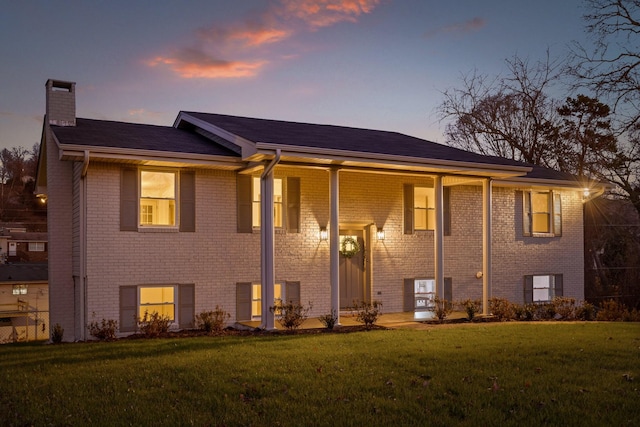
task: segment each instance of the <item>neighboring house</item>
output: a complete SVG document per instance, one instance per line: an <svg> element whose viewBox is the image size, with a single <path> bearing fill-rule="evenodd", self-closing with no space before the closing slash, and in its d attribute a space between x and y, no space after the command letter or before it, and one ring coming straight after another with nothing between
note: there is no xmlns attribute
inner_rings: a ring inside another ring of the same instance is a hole
<svg viewBox="0 0 640 427"><path fill-rule="evenodd" d="M551 300L555 295L584 298L583 203L603 191L602 186L578 182L573 176L501 158L483 156L393 132L239 117L182 111L170 127L75 118L75 83L49 80L46 85L47 102L37 179L38 190L48 198L51 322L63 325L66 340L83 339L91 317L119 320L121 332L135 331L134 317L153 310L170 316L178 328L192 327L194 315L217 305L230 312L232 321L261 319L264 328L273 329L275 320L269 309L276 298L314 304L311 316L325 314L352 306L354 300L381 300L386 312L415 311L417 316L431 305L435 294L450 300L482 299L485 313L492 295L516 302Z"/></svg>
<svg viewBox="0 0 640 427"><path fill-rule="evenodd" d="M47 276L47 263L24 263L22 264L6 264L0 265L0 343L21 341L40 340L48 339L49 335L49 300Z"/></svg>
<svg viewBox="0 0 640 427"><path fill-rule="evenodd" d="M41 263L48 261L47 232L28 232L25 227L8 226L0 228L0 263L9 262L34 262Z"/></svg>

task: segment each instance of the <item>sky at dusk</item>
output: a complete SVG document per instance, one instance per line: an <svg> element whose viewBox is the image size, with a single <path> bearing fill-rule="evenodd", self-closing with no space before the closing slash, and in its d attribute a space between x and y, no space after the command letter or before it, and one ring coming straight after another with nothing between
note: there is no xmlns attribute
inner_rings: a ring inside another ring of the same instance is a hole
<svg viewBox="0 0 640 427"><path fill-rule="evenodd" d="M40 141L45 104L45 82L50 78L76 82L77 117L166 125L171 126L180 110L205 112L396 131L442 143L444 127L435 112L445 89L460 86L461 76L475 70L484 74L495 75L506 72L505 59L515 55L535 61L544 58L548 48L553 56L564 56L571 40L584 40L583 2L578 0L273 0L165 1L161 0L111 1L0 1L0 147L31 146Z"/></svg>

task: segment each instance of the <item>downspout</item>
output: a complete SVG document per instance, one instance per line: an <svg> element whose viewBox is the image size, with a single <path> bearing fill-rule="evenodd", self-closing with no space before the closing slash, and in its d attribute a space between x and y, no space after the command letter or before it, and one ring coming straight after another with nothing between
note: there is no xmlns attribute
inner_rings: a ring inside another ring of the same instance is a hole
<svg viewBox="0 0 640 427"><path fill-rule="evenodd" d="M79 337L82 341L86 339L86 326L87 322L86 315L87 304L86 299L86 239L87 234L86 225L86 198L87 192L86 177L89 165L90 157L90 151L85 149L80 180L79 209L79 260L80 286L79 290L80 310L80 326Z"/></svg>
<svg viewBox="0 0 640 427"><path fill-rule="evenodd" d="M275 236L274 221L273 170L280 160L281 156L281 150L276 148L276 153L274 158L265 168L260 178L261 186L261 291L262 308L261 311L262 324L262 328L268 330L275 330L275 324L274 313L270 312L269 308L273 303L275 295L275 270L274 266Z"/></svg>

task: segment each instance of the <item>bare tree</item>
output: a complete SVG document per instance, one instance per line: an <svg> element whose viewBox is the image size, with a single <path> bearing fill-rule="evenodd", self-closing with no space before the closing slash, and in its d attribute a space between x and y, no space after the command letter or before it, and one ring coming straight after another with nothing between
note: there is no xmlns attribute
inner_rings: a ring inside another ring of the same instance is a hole
<svg viewBox="0 0 640 427"><path fill-rule="evenodd" d="M483 154L504 157L539 165L550 167L556 166L557 157L554 146L549 143L549 134L558 123L555 101L546 94L550 86L557 81L559 64L547 57L546 61L533 64L516 56L506 62L510 73L506 76L493 79L476 73L463 77L462 88L449 89L444 92L444 100L438 108L441 120L445 121L450 120L446 127L445 133L448 143L454 146Z"/></svg>
<svg viewBox="0 0 640 427"><path fill-rule="evenodd" d="M583 17L587 23L586 30L592 37L593 45L589 47L575 41L572 45L569 72L574 78L574 86L591 89L598 98L608 100L625 128L639 124L640 120L640 0L584 0L588 11Z"/></svg>

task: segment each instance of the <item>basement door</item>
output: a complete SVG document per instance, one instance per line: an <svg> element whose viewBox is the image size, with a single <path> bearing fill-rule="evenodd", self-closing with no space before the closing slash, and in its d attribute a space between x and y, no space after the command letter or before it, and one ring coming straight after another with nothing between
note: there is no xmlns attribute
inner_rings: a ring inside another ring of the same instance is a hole
<svg viewBox="0 0 640 427"><path fill-rule="evenodd" d="M345 309L353 306L354 302L360 302L364 300L364 272L365 249L363 235L362 231L348 230L340 233L340 263L339 267L340 279L339 285L340 289L340 308ZM350 238L357 242L359 250L351 256L347 256L342 252L353 252L354 247L349 241Z"/></svg>

